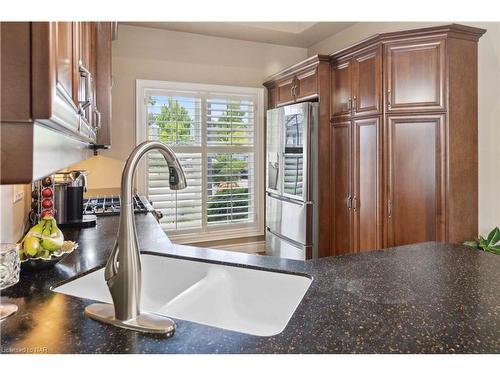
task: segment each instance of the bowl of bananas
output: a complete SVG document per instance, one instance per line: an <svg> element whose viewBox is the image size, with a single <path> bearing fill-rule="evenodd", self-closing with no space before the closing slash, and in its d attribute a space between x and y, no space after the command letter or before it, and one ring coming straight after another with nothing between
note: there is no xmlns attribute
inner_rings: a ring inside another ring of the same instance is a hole
<svg viewBox="0 0 500 375"><path fill-rule="evenodd" d="M64 240L64 235L58 227L55 218L50 215L46 215L39 220L37 224L30 228L19 244L19 253L22 270L36 270L49 268L53 266L67 255L75 250L79 246L76 242Z"/></svg>

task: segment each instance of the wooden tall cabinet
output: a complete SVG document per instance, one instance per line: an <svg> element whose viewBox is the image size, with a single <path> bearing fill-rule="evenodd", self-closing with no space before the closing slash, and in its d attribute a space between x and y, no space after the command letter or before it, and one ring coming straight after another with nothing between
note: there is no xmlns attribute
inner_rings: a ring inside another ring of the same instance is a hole
<svg viewBox="0 0 500 375"><path fill-rule="evenodd" d="M331 164L331 185L334 190L333 209L332 253L337 254L373 250L382 246L382 237L379 229L381 224L382 170L381 166L382 102L381 98L382 78L382 48L379 43L343 55L332 63L331 85L332 89L331 122L331 141L333 150Z"/></svg>
<svg viewBox="0 0 500 375"><path fill-rule="evenodd" d="M378 35L331 55L331 166L330 175L333 192L331 231L332 255L362 251L384 247L427 241L461 242L477 235L478 208L477 203L477 43L484 30L454 24L444 26Z"/></svg>

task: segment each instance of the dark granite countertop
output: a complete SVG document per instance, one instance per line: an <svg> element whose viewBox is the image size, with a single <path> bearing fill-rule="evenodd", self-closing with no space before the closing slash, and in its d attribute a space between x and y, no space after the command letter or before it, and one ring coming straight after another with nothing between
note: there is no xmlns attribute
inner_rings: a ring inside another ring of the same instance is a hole
<svg viewBox="0 0 500 375"><path fill-rule="evenodd" d="M83 316L84 307L92 301L55 293L49 289L71 277L104 264L116 236L118 217L100 217L95 228L65 230L66 238L78 241L81 247L51 269L22 275L18 284L2 292L2 302L13 302L19 306L18 314L0 323L1 353L47 352L52 353L496 353L500 352L500 257L461 246L436 243L425 243L354 255L325 258L303 262L177 245L172 245L151 215L136 215L137 230L141 249L176 257L198 258L216 262L241 264L250 267L305 273L313 276L313 282L284 331L276 336L259 337L176 319L177 331L172 338L133 332L101 324Z"/></svg>

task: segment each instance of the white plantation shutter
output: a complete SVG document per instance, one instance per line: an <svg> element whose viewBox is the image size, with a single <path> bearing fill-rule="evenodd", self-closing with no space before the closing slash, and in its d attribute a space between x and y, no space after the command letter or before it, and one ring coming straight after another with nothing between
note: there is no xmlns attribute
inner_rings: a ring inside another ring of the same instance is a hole
<svg viewBox="0 0 500 375"><path fill-rule="evenodd" d="M239 87L236 93L218 92L212 89L208 90L143 90L142 117L146 124L144 133L148 139L162 141L174 150L185 172L188 188L178 191L170 190L168 182L169 174L166 163L159 153L149 153L146 164L145 192L155 209L164 213L160 223L171 239L179 239L179 243L261 234L263 225L262 216L263 187L259 186L256 177L261 172L255 160L260 160L262 141L258 126L262 123L258 106L260 98L255 89L248 89L249 93L242 93Z"/></svg>

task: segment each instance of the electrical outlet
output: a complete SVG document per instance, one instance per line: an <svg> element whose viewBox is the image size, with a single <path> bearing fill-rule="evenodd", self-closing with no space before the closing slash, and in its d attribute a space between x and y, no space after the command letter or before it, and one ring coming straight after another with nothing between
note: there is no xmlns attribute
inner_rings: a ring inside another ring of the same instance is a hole
<svg viewBox="0 0 500 375"><path fill-rule="evenodd" d="M19 201L23 200L24 196L24 185L14 185L13 192L13 203L19 202Z"/></svg>

